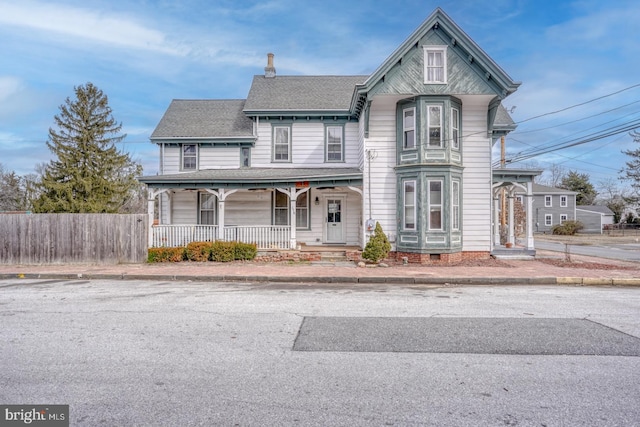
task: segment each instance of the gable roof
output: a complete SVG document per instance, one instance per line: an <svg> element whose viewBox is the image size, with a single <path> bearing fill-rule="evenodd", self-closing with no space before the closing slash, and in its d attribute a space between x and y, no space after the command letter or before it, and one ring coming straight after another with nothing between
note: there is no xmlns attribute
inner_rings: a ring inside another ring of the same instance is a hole
<svg viewBox="0 0 640 427"><path fill-rule="evenodd" d="M268 78L261 75L255 75L243 111L248 115L254 115L259 113L297 111L333 113L338 112L346 113L350 110L351 101L356 85L365 81L367 76L358 75L354 76L279 76Z"/></svg>
<svg viewBox="0 0 640 427"><path fill-rule="evenodd" d="M540 184L534 183L532 189L534 194L559 194L572 195L576 195L579 193L570 190L553 187L545 186Z"/></svg>
<svg viewBox="0 0 640 427"><path fill-rule="evenodd" d="M581 206L576 206L576 210L586 211L591 212L598 213L604 215L609 215L613 216L614 212L609 209L609 208L605 206L593 205L579 205Z"/></svg>
<svg viewBox="0 0 640 427"><path fill-rule="evenodd" d="M515 81L466 34L439 6L369 77L363 84L358 86L358 93L351 102L354 107L360 102L359 98L362 93L366 93L377 83L382 80L385 76L396 64L401 63L403 58L420 43L420 39L431 29L442 33L444 41L451 49L455 49L460 57L465 59L468 65L491 84L497 96L501 99L516 91L521 83Z"/></svg>
<svg viewBox="0 0 640 427"><path fill-rule="evenodd" d="M243 113L245 100L173 100L149 139L172 139L189 138L206 139L253 138L253 121Z"/></svg>

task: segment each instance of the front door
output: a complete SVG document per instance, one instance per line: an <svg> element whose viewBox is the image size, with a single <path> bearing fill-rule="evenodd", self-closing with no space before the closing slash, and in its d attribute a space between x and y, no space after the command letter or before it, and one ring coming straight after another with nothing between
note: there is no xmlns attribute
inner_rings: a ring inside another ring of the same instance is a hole
<svg viewBox="0 0 640 427"><path fill-rule="evenodd" d="M326 223L326 243L345 243L343 224L344 218L343 211L344 200L341 198L328 198L326 201L327 222Z"/></svg>

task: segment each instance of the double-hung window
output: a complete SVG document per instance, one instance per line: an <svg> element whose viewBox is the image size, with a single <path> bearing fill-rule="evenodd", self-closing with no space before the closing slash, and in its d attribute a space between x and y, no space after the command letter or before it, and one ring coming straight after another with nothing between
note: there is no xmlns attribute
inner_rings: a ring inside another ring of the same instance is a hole
<svg viewBox="0 0 640 427"><path fill-rule="evenodd" d="M446 46L424 46L424 84L447 84L447 67Z"/></svg>
<svg viewBox="0 0 640 427"><path fill-rule="evenodd" d="M568 205L568 197L565 195L561 195L560 198L560 206L563 207L567 207Z"/></svg>
<svg viewBox="0 0 640 427"><path fill-rule="evenodd" d="M274 197L274 204L273 221L274 225L289 225L289 199L286 194L276 190Z"/></svg>
<svg viewBox="0 0 640 427"><path fill-rule="evenodd" d="M197 144L182 144L182 170L197 170Z"/></svg>
<svg viewBox="0 0 640 427"><path fill-rule="evenodd" d="M552 207L552 196L550 195L545 195L545 207Z"/></svg>
<svg viewBox="0 0 640 427"><path fill-rule="evenodd" d="M567 221L568 219L568 215L566 214L561 214L560 217L560 224L561 224Z"/></svg>
<svg viewBox="0 0 640 427"><path fill-rule="evenodd" d="M273 131L273 156L272 158L273 162L291 162L291 128L287 126L274 126Z"/></svg>
<svg viewBox="0 0 640 427"><path fill-rule="evenodd" d="M452 230L459 230L460 228L460 181L452 181L452 211L451 226Z"/></svg>
<svg viewBox="0 0 640 427"><path fill-rule="evenodd" d="M309 191L305 191L305 192L298 195L296 201L296 229L309 229Z"/></svg>
<svg viewBox="0 0 640 427"><path fill-rule="evenodd" d="M452 108L451 111L451 147L456 150L459 150L460 146L460 115L458 109Z"/></svg>
<svg viewBox="0 0 640 427"><path fill-rule="evenodd" d="M343 126L327 126L325 131L326 133L326 162L344 162L344 145Z"/></svg>
<svg viewBox="0 0 640 427"><path fill-rule="evenodd" d="M208 193L199 193L199 224L215 225L216 221L215 216L216 201L216 197L212 194Z"/></svg>
<svg viewBox="0 0 640 427"><path fill-rule="evenodd" d="M412 149L416 148L415 133L415 108L409 108L404 110L403 111L403 150Z"/></svg>
<svg viewBox="0 0 640 427"><path fill-rule="evenodd" d="M428 106L428 148L442 148L442 110L441 106Z"/></svg>
<svg viewBox="0 0 640 427"><path fill-rule="evenodd" d="M429 220L429 230L442 230L443 225L442 222L442 180L430 180L428 183L428 198Z"/></svg>
<svg viewBox="0 0 640 427"><path fill-rule="evenodd" d="M551 226L553 224L552 219L552 214L545 214L545 226Z"/></svg>
<svg viewBox="0 0 640 427"><path fill-rule="evenodd" d="M416 230L416 180L408 180L404 181L403 202L403 230Z"/></svg>

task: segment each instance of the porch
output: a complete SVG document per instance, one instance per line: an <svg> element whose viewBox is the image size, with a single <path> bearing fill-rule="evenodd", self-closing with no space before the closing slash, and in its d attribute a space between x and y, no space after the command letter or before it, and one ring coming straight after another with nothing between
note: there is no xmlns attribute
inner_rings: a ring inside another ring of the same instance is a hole
<svg viewBox="0 0 640 427"><path fill-rule="evenodd" d="M150 247L175 247L186 246L189 242L222 240L227 241L236 241L244 243L253 243L257 245L258 250L279 249L289 249L290 245L291 234L289 226L224 226L221 240L218 225L154 225L151 229Z"/></svg>

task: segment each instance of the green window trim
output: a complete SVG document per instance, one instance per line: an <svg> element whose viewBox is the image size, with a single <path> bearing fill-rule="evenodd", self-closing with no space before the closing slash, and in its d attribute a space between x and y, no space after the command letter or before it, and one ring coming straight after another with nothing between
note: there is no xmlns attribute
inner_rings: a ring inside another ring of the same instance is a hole
<svg viewBox="0 0 640 427"><path fill-rule="evenodd" d="M416 197L417 191L417 179L403 180L403 202L402 229L408 231L415 231L417 228L417 201Z"/></svg>
<svg viewBox="0 0 640 427"><path fill-rule="evenodd" d="M402 109L402 127L403 150L412 150L416 149L416 109L417 108L413 107Z"/></svg>
<svg viewBox="0 0 640 427"><path fill-rule="evenodd" d="M428 224L428 230L433 231L443 231L443 180L439 179L437 180L428 180L427 183L428 192L427 196Z"/></svg>
<svg viewBox="0 0 640 427"><path fill-rule="evenodd" d="M292 125L274 125L272 127L272 162L277 163L292 163Z"/></svg>
<svg viewBox="0 0 640 427"><path fill-rule="evenodd" d="M345 130L343 125L325 125L325 162L330 163L345 163Z"/></svg>

